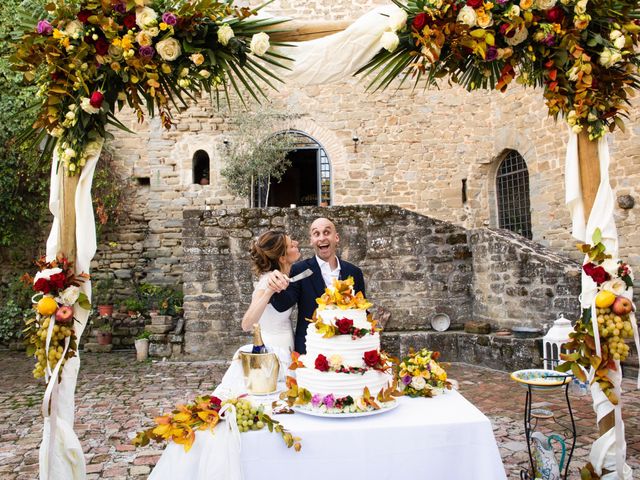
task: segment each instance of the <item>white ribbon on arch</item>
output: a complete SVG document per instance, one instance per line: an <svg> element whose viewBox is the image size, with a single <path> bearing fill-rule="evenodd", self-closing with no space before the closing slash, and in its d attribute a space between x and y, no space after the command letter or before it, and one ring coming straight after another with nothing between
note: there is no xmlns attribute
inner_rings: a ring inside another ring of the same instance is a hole
<svg viewBox="0 0 640 480"><path fill-rule="evenodd" d="M565 200L572 217L572 235L583 243L591 243L593 234L598 227L602 232L602 241L613 258L618 259L618 238L614 215L615 200L609 179L610 156L606 136L598 140L598 153L600 169L600 182L596 197L588 221L585 223L578 154L578 136L570 131L567 149L565 171ZM615 425L593 443L589 458L596 472L604 480L631 480L633 475L631 468L626 463L626 443L621 410L623 403L621 392L622 375L620 362L616 361L617 370L609 375L614 385L614 391L619 400L615 406L610 402L597 383L591 384L594 411L598 422L608 414L614 411ZM592 310L592 321L596 321L595 297L598 292L596 283L582 271L582 281L581 308ZM637 328L633 312L630 319L633 326L636 348L640 352ZM597 355L601 350L598 328L594 328ZM588 375L589 381L593 380L595 372L592 368ZM607 470L611 473L602 476L602 470ZM590 261L587 256L583 263ZM632 292L626 295L632 298ZM637 385L640 387L640 376Z"/></svg>
<svg viewBox="0 0 640 480"><path fill-rule="evenodd" d="M56 366L49 379L42 406L44 421L43 438L39 453L40 480L81 480L86 478L86 469L83 449L73 429L75 413L75 391L80 362L79 353L74 357L68 360L62 370L61 381L57 382L60 365ZM76 219L76 256L74 260L74 273L89 273L91 261L97 249L95 225L91 194L93 176L104 140L100 139L87 145L85 152L86 164L81 173L74 200ZM60 219L63 206L62 195L62 182L63 170L59 163L59 156L56 148L52 162L49 208L54 217L53 223L47 242L46 254L48 262L55 259L60 250ZM74 309L74 327L78 342L86 326L90 312L76 305ZM81 284L81 289L91 301L91 281L86 281Z"/></svg>

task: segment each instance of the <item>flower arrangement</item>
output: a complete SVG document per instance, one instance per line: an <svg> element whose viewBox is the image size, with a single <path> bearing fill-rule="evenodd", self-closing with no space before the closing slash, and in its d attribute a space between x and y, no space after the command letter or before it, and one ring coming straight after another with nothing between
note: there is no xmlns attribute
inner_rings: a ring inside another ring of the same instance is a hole
<svg viewBox="0 0 640 480"><path fill-rule="evenodd" d="M137 446L146 446L152 440L158 442L171 440L178 444L182 444L186 453L190 450L195 440L195 432L199 430L208 430L213 431L221 419L220 412L223 407L228 404L233 406L236 411L236 422L240 432L260 430L266 426L270 432L274 431L280 434L288 448L292 447L297 451L301 450L300 437L295 437L278 422L265 413L263 406L254 406L247 398L237 398L225 400L209 395L197 396L194 402L186 405L178 404L172 413L161 416L154 419L156 426L138 433L131 443Z"/></svg>
<svg viewBox="0 0 640 480"><path fill-rule="evenodd" d="M325 338L330 338L336 335L350 335L353 339L362 338L367 335L381 331L381 329L376 326L376 322L368 314L367 319L371 324L371 328L359 328L354 326L353 320L347 318L335 319L335 325L325 323L319 318L315 317L315 311L314 316L315 320L314 324L317 332Z"/></svg>
<svg viewBox="0 0 640 480"><path fill-rule="evenodd" d="M328 307L335 307L342 310L353 309L360 309L365 310L373 305L366 300L361 292L353 293L354 280L351 276L344 280L334 279L332 287L326 287L324 294L315 300L318 305L318 309L322 310Z"/></svg>
<svg viewBox="0 0 640 480"><path fill-rule="evenodd" d="M602 242L601 231L597 228L592 238L593 245L585 244L579 245L580 250L588 256L589 261L583 265L583 271L596 285L598 292L595 296L593 308L584 309L581 317L574 326L574 332L569 334L571 340L562 347L573 352L568 354L561 354L561 359L566 361L558 366L557 370L565 372L570 370L581 381L586 381L584 370L594 369L593 381L599 384L603 392L615 406L619 401L614 391L613 381L609 378L609 371L617 371L618 367L617 363L626 359L630 349L624 340L633 337L637 331L637 327L632 300L633 274L628 265L606 253L606 247ZM600 356L597 351L600 344ZM593 328L597 323L597 331Z"/></svg>
<svg viewBox="0 0 640 480"><path fill-rule="evenodd" d="M434 352L424 348L415 353L412 348L408 356L402 359L398 367L397 374L399 387L404 394L413 397L431 397L440 390L445 389L451 389L451 384L447 380L447 375L445 371L437 361L439 357L439 352Z"/></svg>
<svg viewBox="0 0 640 480"><path fill-rule="evenodd" d="M278 80L265 64L279 65L279 55L270 51L269 37L262 29L283 22L279 20L250 19L261 7L254 9L234 7L230 1L106 0L99 2L85 0L77 2L52 2L46 5L46 15L32 19L33 28L22 34L12 61L15 69L24 72L24 81L39 85L38 100L40 108L36 123L23 135L22 140L32 138L37 145L46 137L45 155L50 155L57 146L61 161L69 174L77 174L86 162L87 147L94 139L109 137L106 128L109 124L127 130L115 117L116 106L119 110L126 104L135 111L140 122L144 119L145 109L152 117L158 111L164 128L171 128L171 107L204 90L218 98L220 92L227 96L230 87L240 94L240 84L255 98L265 94L258 80L272 87L271 80ZM263 63L256 61L259 56Z"/></svg>
<svg viewBox="0 0 640 480"><path fill-rule="evenodd" d="M360 413L387 408L394 404L395 397L399 395L395 381L385 389L381 390L376 397L372 396L367 386L363 390L363 395L355 399L351 396L337 397L333 394L313 394L306 389L298 386L296 380L292 377L287 376L286 381L287 391L281 393L280 398L288 403L289 406L296 406L307 409L312 409L324 413L332 414L341 413Z"/></svg>
<svg viewBox="0 0 640 480"><path fill-rule="evenodd" d="M86 295L80 291L79 285L88 277L86 274L74 275L71 263L64 256L60 256L51 262L47 262L43 256L36 263L40 271L33 277L26 273L22 278L24 282L32 286L33 290L37 292L33 297L35 316L26 320L24 334L27 347L27 355L32 355L37 359L33 374L35 378L44 377L48 381L55 369L56 365L60 364L60 373L66 360L76 355L77 343L74 328L74 307L78 305L88 310L91 306Z"/></svg>
<svg viewBox="0 0 640 480"><path fill-rule="evenodd" d="M586 128L590 139L596 139L618 127L622 129L632 91L640 88L638 43L640 39L640 27L636 0L408 0L406 4L393 0L401 10L389 18L388 31L381 37L381 52L358 72L377 73L369 87L384 89L406 69L402 82L412 75L418 80L425 75L428 85L435 85L437 79L445 77L469 90L488 88L504 91L513 80L526 86L542 87L549 114L555 118L561 114L577 134Z"/></svg>

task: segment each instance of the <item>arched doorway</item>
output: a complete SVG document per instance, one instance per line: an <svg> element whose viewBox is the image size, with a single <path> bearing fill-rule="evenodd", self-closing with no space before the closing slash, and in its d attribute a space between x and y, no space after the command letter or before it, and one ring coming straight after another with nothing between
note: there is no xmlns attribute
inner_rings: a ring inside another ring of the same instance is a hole
<svg viewBox="0 0 640 480"><path fill-rule="evenodd" d="M287 132L294 137L294 149L290 150L287 157L291 163L279 182L272 180L268 185L266 180L257 184L254 190L254 200L253 205L259 206L269 206L288 207L292 205L305 206L331 205L331 170L328 156L324 148L313 138L303 132L294 130ZM264 204L267 194L267 187L269 192L267 205Z"/></svg>

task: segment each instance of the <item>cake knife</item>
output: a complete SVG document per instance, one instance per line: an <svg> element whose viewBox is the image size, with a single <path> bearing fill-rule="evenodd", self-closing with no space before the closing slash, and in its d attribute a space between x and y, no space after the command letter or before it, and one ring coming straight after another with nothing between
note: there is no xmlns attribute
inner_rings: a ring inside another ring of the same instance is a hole
<svg viewBox="0 0 640 480"><path fill-rule="evenodd" d="M307 269L302 272L289 279L289 283L293 283L306 278L312 275L313 271L311 269Z"/></svg>

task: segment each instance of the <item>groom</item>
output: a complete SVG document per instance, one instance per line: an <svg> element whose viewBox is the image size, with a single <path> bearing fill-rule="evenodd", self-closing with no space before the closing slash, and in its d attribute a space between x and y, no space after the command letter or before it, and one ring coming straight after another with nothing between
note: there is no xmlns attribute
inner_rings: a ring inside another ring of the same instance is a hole
<svg viewBox="0 0 640 480"><path fill-rule="evenodd" d="M274 288L287 288L279 293L274 294L270 300L275 309L282 312L296 304L298 308L298 315L295 333L295 351L302 354L306 353L305 339L308 323L307 319L311 318L317 306L316 299L322 295L326 287L332 286L334 277L343 281L351 275L354 279L354 292L361 292L365 295L365 285L362 271L358 267L339 258L336 253L339 241L339 236L333 223L328 218L317 218L310 227L310 243L315 252L315 256L295 263L291 269L290 278L308 269L313 270L313 275L294 283L289 283L285 276L279 272L274 272L270 280L274 282Z"/></svg>

